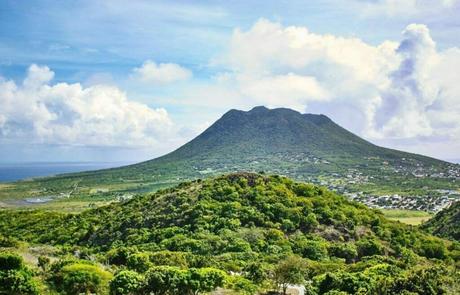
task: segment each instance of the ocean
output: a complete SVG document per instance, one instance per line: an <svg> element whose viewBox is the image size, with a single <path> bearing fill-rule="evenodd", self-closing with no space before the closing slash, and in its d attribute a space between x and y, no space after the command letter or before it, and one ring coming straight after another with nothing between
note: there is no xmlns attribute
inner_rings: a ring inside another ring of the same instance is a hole
<svg viewBox="0 0 460 295"><path fill-rule="evenodd" d="M0 163L0 182L8 182L36 177L50 176L58 174L102 169L122 166L130 164L132 162L36 162L30 163Z"/></svg>

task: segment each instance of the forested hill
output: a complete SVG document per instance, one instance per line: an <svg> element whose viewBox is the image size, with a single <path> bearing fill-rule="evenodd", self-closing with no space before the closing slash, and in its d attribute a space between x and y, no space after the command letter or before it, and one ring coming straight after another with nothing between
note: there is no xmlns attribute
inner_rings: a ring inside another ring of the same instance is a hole
<svg viewBox="0 0 460 295"><path fill-rule="evenodd" d="M423 228L433 234L441 237L448 238L453 240L460 241L460 202L457 202L437 213L434 217L423 224Z"/></svg>
<svg viewBox="0 0 460 295"><path fill-rule="evenodd" d="M201 246L211 251L212 245L219 245L217 236L228 230L237 231L245 229L278 230L286 235L293 234L298 231L320 236L331 242L359 240L363 235L388 242L379 249L388 253L397 251L397 246L415 246L415 244L407 244L399 245L399 240L393 241L394 235L400 234L423 238L427 236L409 227L388 221L378 212L358 203L353 202L322 187L294 181L284 177L249 173L236 173L208 179L182 183L176 187L136 197L126 202L116 203L103 207L86 211L80 214L43 213L39 211L30 211L16 212L0 211L3 222L0 228L2 234L37 242L79 245L107 250L114 244L132 245L149 244L161 245L179 250L185 250L175 243L185 244L187 249L196 243L198 253ZM214 251L223 251L218 246ZM208 239L217 238L214 242ZM173 240L167 241L169 236Z"/></svg>
<svg viewBox="0 0 460 295"><path fill-rule="evenodd" d="M108 263L116 268L129 269L142 274L158 264L185 269L211 267L226 272L241 273L248 287L267 289L276 270L280 261L287 264L294 263L298 280L312 280L312 294L324 294L332 290L364 294L401 294L404 290L421 294L442 294L443 290L459 290L455 282L450 279L454 275L453 266L459 255L453 243L431 236L413 227L385 219L382 214L318 186L296 182L284 177L247 173L239 173L183 183L176 187L134 198L129 201L86 211L80 214L66 214L41 211L0 211L0 241L15 239L34 243L58 246L61 252L80 253L81 257ZM59 264L54 270L67 264ZM436 293L424 293L432 289Z"/></svg>

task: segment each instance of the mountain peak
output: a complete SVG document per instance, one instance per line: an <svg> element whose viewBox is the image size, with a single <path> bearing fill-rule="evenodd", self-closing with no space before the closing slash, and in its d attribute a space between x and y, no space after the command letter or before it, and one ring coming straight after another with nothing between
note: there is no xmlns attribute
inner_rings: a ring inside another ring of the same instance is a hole
<svg viewBox="0 0 460 295"><path fill-rule="evenodd" d="M248 111L244 111L233 109L225 113L222 117L196 138L168 156L176 158L200 159L215 163L221 163L240 158L245 162L250 162L254 159L270 159L274 155L290 155L289 157L306 154L314 155L319 158L325 158L332 155L343 154L347 152L362 156L371 145L367 142L345 130L336 124L325 115L309 114L303 114L295 110L284 108L278 108L270 109L264 106L257 106Z"/></svg>
<svg viewBox="0 0 460 295"><path fill-rule="evenodd" d="M257 106L253 108L248 112L251 113L257 113L266 112L270 111L270 109L264 106Z"/></svg>
<svg viewBox="0 0 460 295"><path fill-rule="evenodd" d="M264 106L256 106L249 111L245 112L244 111L232 110L237 112L249 114L249 115L253 114L262 115L260 114L274 115L274 114L286 116L302 116L303 118L316 124L326 123L333 122L330 118L323 114L301 113L295 110L287 108L275 108L271 109Z"/></svg>

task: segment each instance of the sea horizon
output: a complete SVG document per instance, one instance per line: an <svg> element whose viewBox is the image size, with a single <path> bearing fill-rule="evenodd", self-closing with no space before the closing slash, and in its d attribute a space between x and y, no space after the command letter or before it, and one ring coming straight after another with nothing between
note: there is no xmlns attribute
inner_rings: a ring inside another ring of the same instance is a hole
<svg viewBox="0 0 460 295"><path fill-rule="evenodd" d="M135 162L121 161L112 162L78 161L61 161L57 162L41 161L10 162L5 161L0 163L0 183L17 181L40 177L54 176L59 174L72 173L86 171L90 171L118 167L132 164Z"/></svg>

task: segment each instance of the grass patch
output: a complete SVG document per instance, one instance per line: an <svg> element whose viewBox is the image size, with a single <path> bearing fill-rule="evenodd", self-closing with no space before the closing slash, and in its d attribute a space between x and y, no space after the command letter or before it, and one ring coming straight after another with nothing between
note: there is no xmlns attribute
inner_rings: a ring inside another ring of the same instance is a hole
<svg viewBox="0 0 460 295"><path fill-rule="evenodd" d="M430 219L433 215L433 214L423 211L408 210L394 209L389 209L385 210L382 210L383 213L385 217L391 220L392 220L411 225L419 225L424 222L425 222Z"/></svg>

